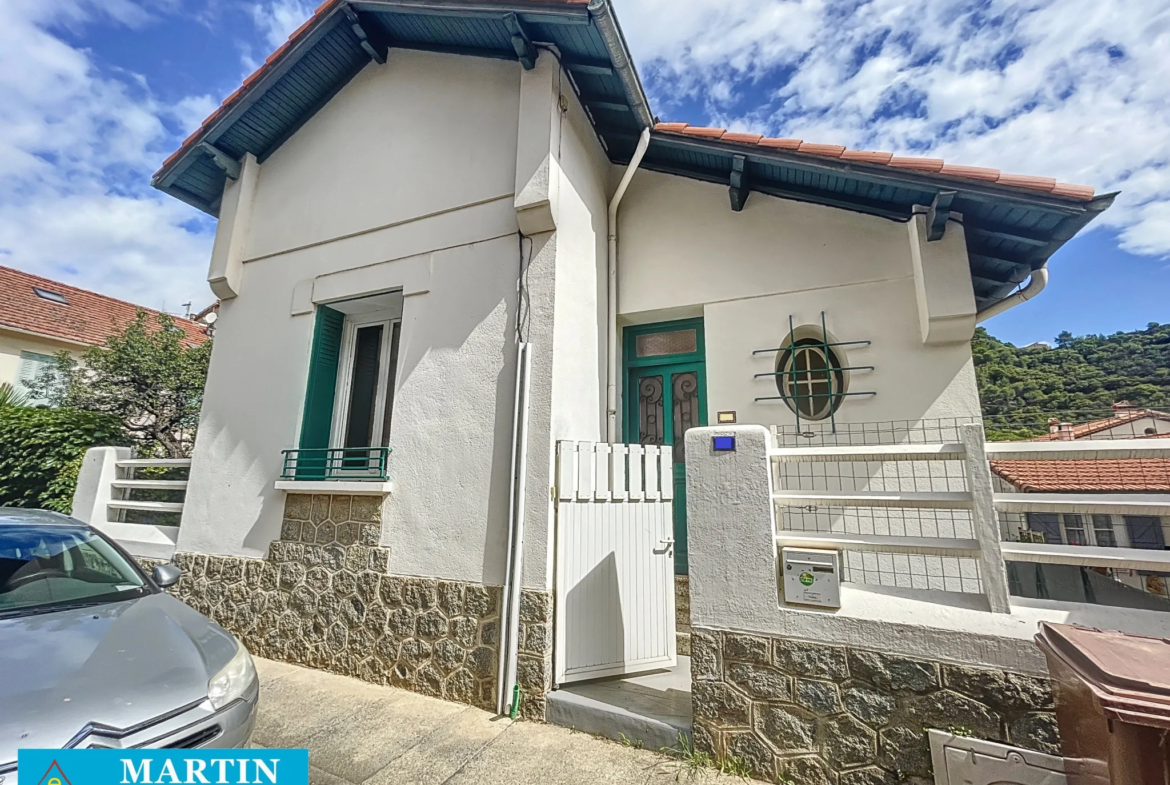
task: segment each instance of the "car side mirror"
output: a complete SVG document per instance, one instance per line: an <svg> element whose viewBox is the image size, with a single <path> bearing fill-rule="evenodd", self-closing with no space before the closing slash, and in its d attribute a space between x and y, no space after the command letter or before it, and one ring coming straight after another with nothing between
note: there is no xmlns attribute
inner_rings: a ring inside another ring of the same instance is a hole
<svg viewBox="0 0 1170 785"><path fill-rule="evenodd" d="M152 579L159 587L165 589L171 587L180 580L182 573L180 568L172 564L161 564L154 567L152 571Z"/></svg>

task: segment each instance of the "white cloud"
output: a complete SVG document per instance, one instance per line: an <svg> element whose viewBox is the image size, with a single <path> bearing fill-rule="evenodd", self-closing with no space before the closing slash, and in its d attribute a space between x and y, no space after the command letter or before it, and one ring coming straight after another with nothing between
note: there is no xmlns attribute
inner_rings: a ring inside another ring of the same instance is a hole
<svg viewBox="0 0 1170 785"><path fill-rule="evenodd" d="M626 0L618 10L655 106L665 120L684 101L698 102L714 124L865 148L943 157L957 162L1093 185L1100 191L1122 190L1122 196L1101 222L1118 227L1123 248L1140 254L1170 255L1170 70L1170 0L941 0L932 4L899 0L746 0L734 4L719 0L691 0L683 6L669 0Z"/></svg>
<svg viewBox="0 0 1170 785"><path fill-rule="evenodd" d="M70 46L49 31L49 25L80 31L95 23L141 26L147 23L156 8L123 0L8 0L0 3L0 143L0 263L152 307L176 309L186 300L201 305L213 299L205 280L213 224L196 211L149 188L149 175L181 139L166 128L168 119L190 128L210 103L205 97L191 97L172 106L156 100L142 76L126 75L120 79L100 71L87 52Z"/></svg>
<svg viewBox="0 0 1170 785"><path fill-rule="evenodd" d="M250 5L249 10L256 27L263 35L268 44L274 49L283 44L291 34L311 16L314 10L314 5L300 0L271 0L271 2Z"/></svg>

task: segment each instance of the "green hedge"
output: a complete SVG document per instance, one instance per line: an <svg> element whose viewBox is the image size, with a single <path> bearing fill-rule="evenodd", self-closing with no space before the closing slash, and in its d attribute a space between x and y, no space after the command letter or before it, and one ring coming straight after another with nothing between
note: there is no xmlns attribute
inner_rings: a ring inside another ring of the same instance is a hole
<svg viewBox="0 0 1170 785"><path fill-rule="evenodd" d="M78 473L86 450L92 446L127 445L126 433L117 419L106 415L69 409L2 407L0 411L0 506L43 508L69 513Z"/></svg>

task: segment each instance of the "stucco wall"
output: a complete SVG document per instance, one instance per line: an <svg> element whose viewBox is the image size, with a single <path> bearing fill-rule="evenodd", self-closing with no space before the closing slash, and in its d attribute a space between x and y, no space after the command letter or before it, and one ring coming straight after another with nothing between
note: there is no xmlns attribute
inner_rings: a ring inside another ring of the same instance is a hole
<svg viewBox="0 0 1170 785"><path fill-rule="evenodd" d="M510 440L515 370L516 288L520 263L515 212L512 206L520 67L517 63L394 51L387 66L367 68L260 169L239 296L222 303L179 546L181 551L257 557L279 535L284 493L272 488L281 468L281 450L297 445L314 323L312 293L365 287L367 292L403 287L406 294L392 429L390 472L396 487L383 508L383 538L390 551L390 572L496 585L502 583L509 489Z"/></svg>
<svg viewBox="0 0 1170 785"><path fill-rule="evenodd" d="M520 66L513 62L391 49L385 66L370 64L262 166L245 258L249 259L353 233L513 193Z"/></svg>
<svg viewBox="0 0 1170 785"><path fill-rule="evenodd" d="M607 267L606 244L609 171L611 167L580 104L567 82L560 89L567 105L557 139L560 183L557 208L557 282L555 300L553 378L553 430L555 439L605 441L605 390L607 289L606 285Z"/></svg>
<svg viewBox="0 0 1170 785"><path fill-rule="evenodd" d="M620 216L619 314L626 325L703 315L707 341L706 362L709 418L721 410L737 410L739 423L791 424L796 418L782 401L754 402L755 397L779 395L773 378L754 378L754 374L775 371L775 354L753 355L753 350L777 347L786 339L790 314L794 325L819 325L823 310L829 333L838 341L869 340L871 345L839 348L840 359L847 365L874 366L875 371L851 372L847 384L850 391L875 391L877 395L847 397L838 414L838 423L978 415L979 407L969 344L923 345L908 227L905 223L753 193L742 213L730 211L727 187L642 170L635 177L622 205ZM969 281L948 280L939 283L970 287Z"/></svg>

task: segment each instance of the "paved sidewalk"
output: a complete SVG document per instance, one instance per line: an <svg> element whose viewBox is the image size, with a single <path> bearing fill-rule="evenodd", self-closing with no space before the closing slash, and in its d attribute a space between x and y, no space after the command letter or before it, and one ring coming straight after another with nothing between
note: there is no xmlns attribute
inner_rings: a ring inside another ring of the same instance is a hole
<svg viewBox="0 0 1170 785"><path fill-rule="evenodd" d="M693 779L689 770L657 753L635 749L556 726L496 718L484 711L388 687L383 687L327 673L257 658L262 687L259 715L253 739L255 746L309 748L312 785L453 784L564 785L583 783L590 785L657 785Z"/></svg>

